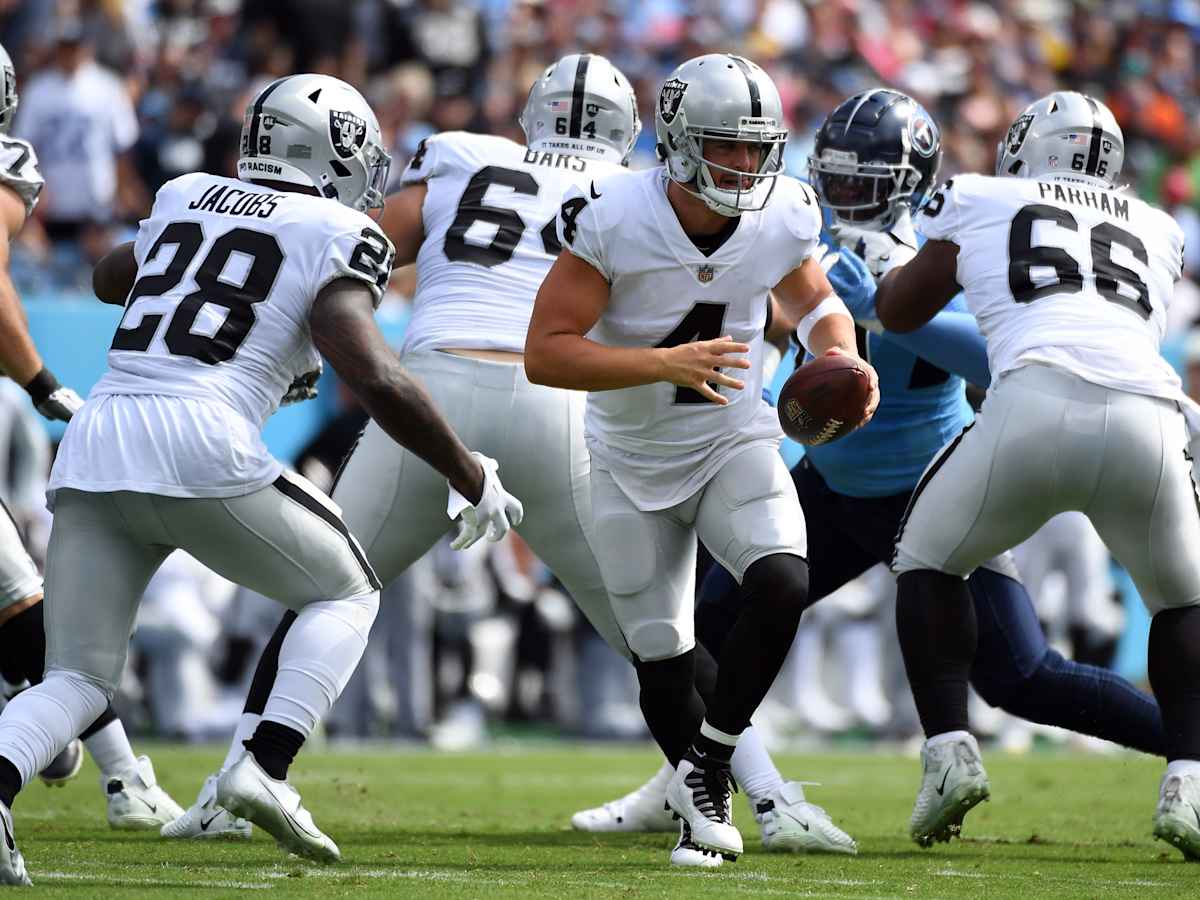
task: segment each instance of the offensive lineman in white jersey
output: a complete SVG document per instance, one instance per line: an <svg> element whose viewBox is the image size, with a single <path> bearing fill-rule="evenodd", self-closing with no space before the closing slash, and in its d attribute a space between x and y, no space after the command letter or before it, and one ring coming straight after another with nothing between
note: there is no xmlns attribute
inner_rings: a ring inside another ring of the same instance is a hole
<svg viewBox="0 0 1200 900"><path fill-rule="evenodd" d="M1182 269L1183 234L1173 218L1116 187L1124 158L1123 135L1108 107L1079 93L1057 92L1032 103L1014 122L998 151L996 177L958 175L933 197L917 220L928 241L917 254L886 236L867 245L868 255L884 245L891 266L875 294L879 320L891 331L912 331L961 289L986 338L992 385L977 420L934 459L915 490L899 534L894 566L898 574L897 625L908 675L925 732L924 776L910 823L911 836L923 846L958 834L964 814L989 794L988 780L967 723L967 680L975 652L976 622L963 580L982 561L1024 540L1050 517L1065 510L1083 511L1130 574L1153 615L1149 644L1149 676L1165 725L1168 763L1154 820L1154 835L1177 845L1189 859L1200 858L1200 572L1200 512L1189 458L1180 381L1159 352L1168 304Z"/></svg>
<svg viewBox="0 0 1200 900"><path fill-rule="evenodd" d="M7 136L18 104L15 73L7 52L0 47L0 187L0 369L30 394L38 411L47 418L68 421L84 402L73 390L62 386L44 365L28 332L24 311L8 273L9 245L35 207L44 183L33 148L26 142ZM18 528L7 508L0 502L0 662L0 673L9 683L38 682L42 679L46 652L42 577L23 545ZM179 813L179 806L158 786L148 757L135 758L121 722L109 704L95 721L87 723L80 736L101 770L101 788L105 795L109 825L122 829L156 829ZM82 763L82 746L72 740L40 775L49 784L62 784L77 774Z"/></svg>
<svg viewBox="0 0 1200 900"><path fill-rule="evenodd" d="M372 316L389 276L392 248L365 211L380 206L389 162L374 113L355 89L327 75L295 75L267 85L246 111L237 180L205 174L184 175L161 188L132 248L126 244L101 261L94 276L98 297L126 305L109 354L109 367L64 436L47 491L56 510L47 561L47 671L45 681L17 697L0 715L0 817L7 839L0 847L0 881L29 884L22 859L12 842L11 803L17 791L86 724L102 711L122 670L139 598L152 574L173 549L182 549L224 576L298 610L296 623L280 651L280 671L260 725L218 787L223 807L264 827L287 849L325 862L339 859L338 847L316 827L285 777L293 753L336 698L357 664L378 606L379 582L332 502L303 479L287 474L262 443L261 428L292 384L326 356L378 422L444 474L454 510L463 509L459 546L482 535L498 538L520 517L520 504L500 486L495 461L468 451L386 346Z"/></svg>
<svg viewBox="0 0 1200 900"><path fill-rule="evenodd" d="M521 363L533 299L560 248L555 223L564 191L620 172L640 129L633 92L624 75L600 55L571 53L549 66L533 85L520 120L527 137L525 147L499 137L458 132L438 135L423 141L402 177L404 187L387 199L380 225L398 249L396 264L417 263L417 291L401 357L409 371L419 375L457 430L498 461L530 514L521 535L559 578L593 625L615 650L630 657L585 533L590 526L589 459L583 440L584 394L530 384ZM332 495L385 586L426 552L446 529L445 520L435 512L438 477L429 467L395 446L378 427L368 426L340 475ZM734 772L754 788L752 801L771 800L771 812L759 816L767 849L845 850L854 843L805 800L800 785L783 781L759 740L750 737L734 759ZM214 774L186 814L161 830L165 838L194 838L250 832L215 807ZM236 760L242 739L253 732L275 675L279 645L295 617L289 611L264 652L226 766ZM677 846L671 857L676 864L710 866L720 858Z"/></svg>
<svg viewBox="0 0 1200 900"><path fill-rule="evenodd" d="M732 859L742 852L742 838L731 821L729 757L787 654L808 594L805 525L792 482L776 449L781 436L775 412L761 398L761 357L771 291L778 297L772 331L792 329L811 352L856 355L853 323L812 254L822 223L816 200L809 188L781 175L785 138L779 94L766 72L742 57L711 53L680 65L660 90L655 127L665 167L593 182L569 193L560 211L559 230L565 248L538 293L524 358L531 381L587 391L586 433L592 456L593 543L617 619L638 670L643 714L676 773L667 788L668 804L682 819L681 838ZM693 587L697 536L737 578L750 599L725 645L707 710L694 682ZM860 421L868 421L879 398L875 389ZM747 369L744 382L721 369Z"/></svg>

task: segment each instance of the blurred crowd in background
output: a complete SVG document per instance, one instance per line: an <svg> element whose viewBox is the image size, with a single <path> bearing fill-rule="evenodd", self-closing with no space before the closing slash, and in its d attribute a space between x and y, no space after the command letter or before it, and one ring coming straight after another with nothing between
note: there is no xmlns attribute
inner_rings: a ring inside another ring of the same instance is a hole
<svg viewBox="0 0 1200 900"><path fill-rule="evenodd" d="M1173 212L1187 234L1186 274L1173 307L1171 329L1182 348L1181 369L1200 351L1200 257L1200 2L1196 0L830 0L0 0L0 40L15 62L21 100L13 132L36 148L48 185L11 261L16 285L29 297L71 296L90 289L90 265L116 242L129 238L163 182L196 169L232 175L245 103L269 80L295 71L316 71L343 77L364 91L379 116L396 178L423 136L458 128L522 138L516 120L531 82L546 64L568 51L602 52L627 74L638 92L644 126L632 165L654 165L654 106L659 84L680 61L714 49L740 52L767 68L779 87L789 119L788 172L803 178L815 130L843 98L879 83L910 92L928 108L943 130L942 178L964 171L991 172L997 142L1025 103L1059 86L1100 96L1112 107L1126 135L1125 181L1141 196ZM367 659L331 720L330 729L345 735L431 737L442 746L464 746L483 737L488 722L514 720L600 738L644 735L632 673L588 631L550 576L517 540L490 551L456 555L440 547L388 592ZM235 591L178 554L153 584L139 624L124 703L147 730L186 739L222 734L235 718L256 652L274 627L278 610L266 600ZM903 738L917 730L892 640L890 575L878 570L806 614L794 660L779 680L761 722L778 739L850 732ZM1111 661L1124 625L1104 547L1077 521L1061 522L1024 563L1055 643L1090 661ZM348 407L296 463L326 485L362 416ZM994 717L991 730L1013 749L1029 746L1030 730ZM46 525L35 501L15 500L36 542ZM25 464L10 480L6 497L32 497ZM390 303L403 304L413 281L402 273L392 280Z"/></svg>

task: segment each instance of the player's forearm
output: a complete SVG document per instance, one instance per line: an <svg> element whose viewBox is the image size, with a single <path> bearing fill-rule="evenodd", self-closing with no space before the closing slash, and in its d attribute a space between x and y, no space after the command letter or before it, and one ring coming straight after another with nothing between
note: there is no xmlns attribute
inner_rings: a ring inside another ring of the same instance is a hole
<svg viewBox="0 0 1200 900"><path fill-rule="evenodd" d="M483 473L480 465L447 422L425 389L404 370L397 359L349 384L350 388L368 413L392 439L419 457L444 476L457 491L473 503L481 496Z"/></svg>
<svg viewBox="0 0 1200 900"><path fill-rule="evenodd" d="M603 345L577 334L558 333L527 340L525 355L525 371L531 382L559 388L589 391L613 390L654 383L665 379L659 348L626 348Z"/></svg>
<svg viewBox="0 0 1200 900"><path fill-rule="evenodd" d="M29 333L27 317L7 272L0 272L0 366L7 375L24 388L43 368L43 362Z"/></svg>
<svg viewBox="0 0 1200 900"><path fill-rule="evenodd" d="M853 321L847 314L833 313L819 318L809 331L805 347L814 356L820 356L832 349L838 349L850 356L858 356L857 343Z"/></svg>
<svg viewBox="0 0 1200 900"><path fill-rule="evenodd" d="M989 387L990 373L985 339L980 332L974 316L966 312L951 310L942 310L929 323L909 333L883 332L884 339L897 344L942 369L953 373L980 387Z"/></svg>

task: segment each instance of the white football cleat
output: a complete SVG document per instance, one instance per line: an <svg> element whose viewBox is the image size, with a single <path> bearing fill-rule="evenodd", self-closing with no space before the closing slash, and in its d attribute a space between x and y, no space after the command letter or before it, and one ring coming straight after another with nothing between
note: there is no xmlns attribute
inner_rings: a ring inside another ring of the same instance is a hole
<svg viewBox="0 0 1200 900"><path fill-rule="evenodd" d="M77 776L83 764L84 750L82 742L77 738L69 743L38 775L47 786L56 787L61 787Z"/></svg>
<svg viewBox="0 0 1200 900"><path fill-rule="evenodd" d="M139 756L135 767L114 777L101 776L100 783L107 797L107 819L111 828L122 830L159 830L161 826L183 814L183 809L157 784L153 767L148 756Z"/></svg>
<svg viewBox="0 0 1200 900"><path fill-rule="evenodd" d="M299 793L287 782L273 779L263 771L251 753L247 752L231 767L218 778L216 802L230 813L248 820L269 832L286 851L321 862L332 863L340 860L340 852L335 842L316 827L309 812L301 805Z"/></svg>
<svg viewBox="0 0 1200 900"><path fill-rule="evenodd" d="M857 854L857 846L854 840L834 824L823 808L807 802L801 784L796 782L786 782L766 799L755 804L754 815L759 825L764 848L768 851Z"/></svg>
<svg viewBox="0 0 1200 900"><path fill-rule="evenodd" d="M968 811L990 796L990 788L975 738L964 731L962 737L941 742L931 747L927 740L922 748L923 778L910 821L910 835L921 847L930 847L935 841L946 842L960 834L963 818Z"/></svg>
<svg viewBox="0 0 1200 900"><path fill-rule="evenodd" d="M206 778L194 804L180 816L162 826L159 834L166 839L205 839L220 838L251 839L252 825L244 819L235 816L216 803L218 775L211 775Z"/></svg>
<svg viewBox="0 0 1200 900"><path fill-rule="evenodd" d="M8 807L0 802L0 827L4 831L3 840L0 844L0 884L16 886L32 886L32 882L27 873L23 858L14 841L12 816Z"/></svg>
<svg viewBox="0 0 1200 900"><path fill-rule="evenodd" d="M590 832L669 832L675 829L674 816L665 806L666 788L675 770L665 761L663 766L650 780L634 791L620 798L605 803L601 806L576 812L571 819L572 826L578 830Z"/></svg>
<svg viewBox="0 0 1200 900"><path fill-rule="evenodd" d="M667 787L667 803L675 814L686 822L690 828L693 842L699 848L715 851L732 862L743 852L743 843L739 830L732 824L731 795L735 788L728 764L722 764L710 758L695 758L690 753L681 760Z"/></svg>
<svg viewBox="0 0 1200 900"><path fill-rule="evenodd" d="M670 863L674 866L696 868L715 868L723 865L723 858L719 853L701 848L693 842L690 828L685 820L680 821L680 836L676 845L672 850L670 856Z"/></svg>
<svg viewBox="0 0 1200 900"><path fill-rule="evenodd" d="M1200 776L1190 775L1164 775L1160 785L1160 797L1153 821L1153 833L1155 837L1176 846L1189 861L1200 861Z"/></svg>

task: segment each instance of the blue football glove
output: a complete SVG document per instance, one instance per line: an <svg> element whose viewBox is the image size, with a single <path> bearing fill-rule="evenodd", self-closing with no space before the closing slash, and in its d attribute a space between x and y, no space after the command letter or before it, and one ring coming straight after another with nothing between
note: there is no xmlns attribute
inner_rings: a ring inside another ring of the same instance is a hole
<svg viewBox="0 0 1200 900"><path fill-rule="evenodd" d="M857 324L877 334L882 333L883 329L877 317L874 301L875 282L863 260L853 252L845 248L838 249L822 242L814 251L813 256L821 266L835 291L846 305Z"/></svg>

